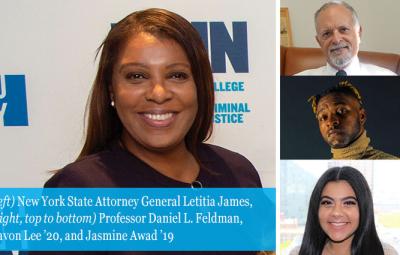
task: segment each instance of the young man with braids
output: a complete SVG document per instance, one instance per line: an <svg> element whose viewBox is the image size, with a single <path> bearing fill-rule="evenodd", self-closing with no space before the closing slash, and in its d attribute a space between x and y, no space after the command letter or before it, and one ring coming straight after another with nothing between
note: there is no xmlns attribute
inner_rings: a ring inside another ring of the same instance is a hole
<svg viewBox="0 0 400 255"><path fill-rule="evenodd" d="M399 158L376 149L370 145L370 139L367 135L364 127L366 120L366 112L363 106L362 97L357 88L347 81L341 81L339 84L318 95L312 96L309 100L312 104L312 108L318 122L320 131L323 138L329 145L334 159L397 159Z"/></svg>

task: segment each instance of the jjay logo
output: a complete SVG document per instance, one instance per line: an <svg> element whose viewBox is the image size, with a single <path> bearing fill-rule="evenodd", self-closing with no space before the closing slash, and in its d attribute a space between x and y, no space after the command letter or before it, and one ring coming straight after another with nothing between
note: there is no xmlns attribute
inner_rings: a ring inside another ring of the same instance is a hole
<svg viewBox="0 0 400 255"><path fill-rule="evenodd" d="M26 97L26 88L25 75L0 75L0 126L28 126L27 100Z"/></svg>
<svg viewBox="0 0 400 255"><path fill-rule="evenodd" d="M249 73L248 49L247 22L241 21L234 21L232 24L232 38L230 35L224 22L192 22L192 24L200 34L204 43L211 55L211 65L214 73L226 73L226 55L229 59L236 74L237 73Z"/></svg>

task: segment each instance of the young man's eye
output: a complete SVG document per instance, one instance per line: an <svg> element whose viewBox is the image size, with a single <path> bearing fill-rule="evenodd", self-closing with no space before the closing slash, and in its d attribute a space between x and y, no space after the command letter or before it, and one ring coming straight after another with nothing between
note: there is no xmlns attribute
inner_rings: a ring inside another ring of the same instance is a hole
<svg viewBox="0 0 400 255"><path fill-rule="evenodd" d="M327 119L327 115L319 115L318 117L318 121L321 122L328 120Z"/></svg>
<svg viewBox="0 0 400 255"><path fill-rule="evenodd" d="M337 108L337 114L342 115L346 114L347 112L347 110L343 108L339 108L338 110Z"/></svg>

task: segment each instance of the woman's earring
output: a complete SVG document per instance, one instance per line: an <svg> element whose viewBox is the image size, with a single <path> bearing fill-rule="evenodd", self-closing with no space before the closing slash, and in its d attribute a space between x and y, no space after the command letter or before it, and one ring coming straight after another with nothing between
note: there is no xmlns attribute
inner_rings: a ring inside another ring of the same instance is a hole
<svg viewBox="0 0 400 255"><path fill-rule="evenodd" d="M110 104L112 107L115 107L115 104L113 100L112 100Z"/></svg>

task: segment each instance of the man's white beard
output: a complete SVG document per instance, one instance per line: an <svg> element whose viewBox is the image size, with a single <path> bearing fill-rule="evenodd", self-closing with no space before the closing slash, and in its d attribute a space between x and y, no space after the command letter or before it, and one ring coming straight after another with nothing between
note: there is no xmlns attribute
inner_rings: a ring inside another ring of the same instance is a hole
<svg viewBox="0 0 400 255"><path fill-rule="evenodd" d="M353 49L349 43L343 41L333 46L332 46L328 49L329 51L330 52L335 49L346 48L344 54L337 56L333 53L331 53L328 56L331 64L333 65L340 70L343 69L348 66L351 62L353 57L352 56Z"/></svg>
<svg viewBox="0 0 400 255"><path fill-rule="evenodd" d="M346 54L345 56L335 57L330 57L330 61L339 69L343 69L348 66L351 62L353 58L352 57L350 54Z"/></svg>

